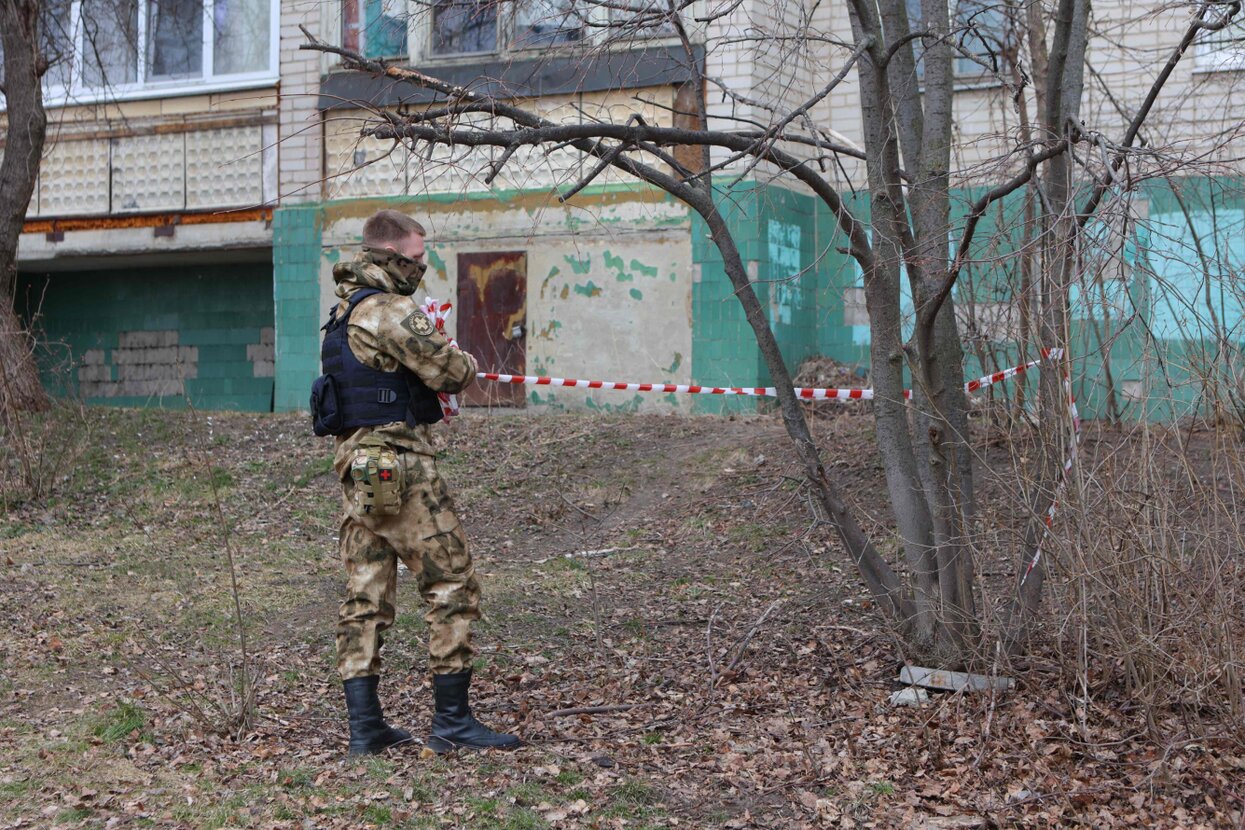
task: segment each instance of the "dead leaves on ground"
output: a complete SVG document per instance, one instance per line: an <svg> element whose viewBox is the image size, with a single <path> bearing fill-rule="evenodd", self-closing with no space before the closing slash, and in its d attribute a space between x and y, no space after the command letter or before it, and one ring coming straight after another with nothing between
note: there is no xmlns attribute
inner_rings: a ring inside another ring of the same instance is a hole
<svg viewBox="0 0 1245 830"><path fill-rule="evenodd" d="M898 666L893 649L823 529L808 533L809 517L779 423L769 419L466 417L447 430L445 463L485 578L486 611L473 707L492 726L521 733L529 745L515 753L423 758L417 746L369 761L344 758L345 724L331 657L338 578L331 548L336 494L320 463L328 447L306 436L301 418L213 415L214 459L233 479L224 497L244 549L243 590L260 649L259 724L242 742L223 738L187 712L179 693L227 694L230 629L202 611L203 598L224 595L226 579L207 552L218 536L195 489L133 496L128 512L111 504L139 481L142 462L120 446L107 446L116 475L57 508L51 525L20 515L0 545L0 651L8 673L0 693L0 764L0 828L92 827L365 828L728 828L1219 827L1241 821L1242 745L1210 733L1194 739L1176 713L1159 726L1176 739L1152 742L1138 718L1104 692L1086 709L1063 696L1061 677L1038 667L1021 677L1018 691L996 699L934 694L924 707L897 709L887 704ZM403 584L398 625L389 633L382 699L392 720L421 734L430 714L416 595ZM868 458L843 457L839 469L864 504L881 498L881 478ZM171 430L159 469L183 470L177 446L197 440L186 416L170 412ZM838 446L867 442L868 419L838 418L817 425ZM157 591L165 604L149 613L116 600L120 590ZM262 554L276 543L304 550L301 569ZM29 567L56 555L67 539L79 547L59 555L99 567ZM158 554L170 567L146 571L140 565ZM609 551L601 556L564 558L579 551ZM141 624L153 632L154 644L136 635Z"/></svg>

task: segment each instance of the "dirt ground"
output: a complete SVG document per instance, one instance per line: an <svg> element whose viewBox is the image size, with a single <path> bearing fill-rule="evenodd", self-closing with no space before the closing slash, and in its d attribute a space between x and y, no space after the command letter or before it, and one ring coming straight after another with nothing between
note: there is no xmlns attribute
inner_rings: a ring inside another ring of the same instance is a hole
<svg viewBox="0 0 1245 830"><path fill-rule="evenodd" d="M424 758L416 746L364 761L345 757L346 723L333 658L333 626L343 582L335 550L339 503L326 442L312 437L305 417L87 409L30 429L49 438L39 469L51 493L32 500L8 486L0 529L0 828L606 828L1240 827L1245 809L1245 752L1239 740L1173 722L1159 741L1124 700L1103 692L1086 714L1051 656L1040 652L1016 670L1017 688L1005 695L935 695L922 707L892 708L899 654L825 525L815 521L780 424L773 416L718 418L568 415L543 417L471 414L436 428L444 443L441 466L455 491L484 583L486 618L479 627L475 710L486 722L524 737L521 751ZM398 622L388 635L382 697L390 720L422 734L431 713L419 599L408 579L400 585ZM885 492L867 415L844 412L814 424L830 466L886 544ZM226 540L233 550L250 657L257 670L258 721L236 737L228 735L239 658ZM989 517L1007 533L1007 487L983 475ZM979 447L983 465L1012 456L985 439ZM982 567L1009 577L1015 561L1002 554Z"/></svg>

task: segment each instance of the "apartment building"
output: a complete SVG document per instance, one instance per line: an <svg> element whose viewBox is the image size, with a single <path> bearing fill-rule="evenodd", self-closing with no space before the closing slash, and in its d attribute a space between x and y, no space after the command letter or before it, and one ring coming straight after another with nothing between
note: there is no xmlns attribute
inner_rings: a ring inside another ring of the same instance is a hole
<svg viewBox="0 0 1245 830"><path fill-rule="evenodd" d="M565 203L558 199L592 166L568 148L520 150L488 181L500 152L411 148L359 136L376 112L418 107L430 99L414 87L343 70L337 58L302 49L308 31L325 40L466 86L488 85L556 120L641 117L651 124L678 125L686 118L697 65L708 78L710 126L763 125L811 98L841 64L843 53L824 44L851 38L845 5L742 0L721 16L691 6L691 50L659 16L616 39L611 24L642 7L605 2L586 15L562 0L500 4L462 0L175 0L121 0L114 20L87 0L67 4L66 61L49 84L53 128L22 246L23 304L49 342L49 377L90 402L177 405L184 394L201 406L302 410L318 367L320 326L332 300L332 265L357 252L363 220L381 206L407 210L430 229L430 268L421 294L456 304L449 330L490 369L506 373L720 385L755 385L769 379L701 219L662 192L610 170ZM1188 364L1221 354L1206 343L1243 342L1240 267L1245 261L1245 204L1233 134L1244 119L1236 88L1245 75L1240 26L1202 37L1172 75L1142 139L1201 166L1137 183L1119 228L1104 223L1103 259L1074 294L1073 354L1080 355L1078 392L1093 415L1163 397L1166 415L1200 399ZM716 151L711 160L726 216L790 365L817 353L863 368L870 335L858 271L822 202L762 166L726 165ZM955 13L978 27L957 58L955 210L1004 173L995 160L1013 146L1020 125L1015 90L982 70L1014 36L1000 7L962 2ZM1082 120L1112 140L1139 103L1185 28L1184 11L1113 1L1097 5ZM973 373L1014 360L1018 324L1014 279L1004 278L1017 240L1000 226L990 238L1004 241L957 293ZM755 405L747 401L481 384L467 403L550 409L714 411ZM847 143L862 143L854 72L808 112ZM868 216L863 166L844 155L827 171L852 206ZM1007 201L987 225L1018 215L1019 203ZM812 26L822 44L792 35Z"/></svg>
<svg viewBox="0 0 1245 830"><path fill-rule="evenodd" d="M76 0L59 4L48 23L55 61L45 80L49 136L19 248L18 309L40 334L45 382L55 393L79 397L87 403L178 406L271 410L273 389L272 209L277 200L279 0Z"/></svg>
<svg viewBox="0 0 1245 830"><path fill-rule="evenodd" d="M1072 318L1069 336L1077 396L1083 412L1093 416L1136 415L1163 418L1207 410L1218 402L1245 406L1245 166L1241 151L1245 116L1245 22L1239 17L1222 31L1203 31L1172 70L1134 145L1139 151L1118 177L1127 184L1087 227L1089 242L1081 253L1083 274L1072 288ZM1029 124L1036 112L1032 78L1004 85L988 77L987 66L1006 67L1006 52L1023 47L1024 33L1010 25L1000 5L963 0L956 5L956 21L973 23L986 39L961 41L954 105L953 214L963 215L982 189L1005 179L1012 168L998 166L1026 128L1016 99L1019 93L1027 100ZM1101 160L1120 142L1200 7L1108 0L1094 3L1081 110L1082 128L1099 140L1098 148L1077 148ZM1019 269L1025 194L1021 191L985 216L976 254L983 262L957 290L958 311L971 367L991 371L1012 362L1020 326ZM845 138L861 142L860 91L853 77L829 95L827 115ZM845 6L836 3L831 11L830 29L846 36L851 30ZM846 174L863 182L863 164L844 159ZM857 316L856 338L867 340L866 315ZM908 0L909 14L919 20L919 2ZM1208 21L1225 8L1210 11Z"/></svg>
<svg viewBox="0 0 1245 830"><path fill-rule="evenodd" d="M377 57L432 68L452 82L470 85L485 77L557 119L641 113L653 123L671 123L673 105L693 76L685 50L660 26L606 49L587 26L551 25L527 4L385 4L367 0L302 4L282 33L283 97L291 107L282 113L282 201L275 220L277 408L303 408L308 384L318 369L319 327L332 297L331 267L357 251L362 222L379 207L397 207L417 216L428 228L430 267L420 294L455 303L449 328L486 369L522 374L691 380L693 345L691 301L697 265L688 210L663 193L608 173L564 205L557 195L589 169L574 151L519 151L492 182L484 182L488 154L466 158L449 150L414 156L407 147L358 137L371 109L391 108L429 100L416 90L342 70L335 59L297 49L305 40L298 23L322 38ZM583 394L481 385L466 395L466 403L535 407L687 408L687 401ZM286 158L314 161L287 172Z"/></svg>
<svg viewBox="0 0 1245 830"><path fill-rule="evenodd" d="M573 151L517 152L492 182L484 182L496 152L442 149L414 154L401 144L359 138L360 128L379 110L418 106L429 99L420 90L342 70L335 59L299 50L299 21L326 40L424 70L453 83L503 90L555 119L640 116L650 123L675 124L694 74L684 44L661 24L602 49L602 30L565 3L479 4L462 0L420 4L391 0L303 3L283 31L283 90L291 93L290 76L307 85L291 101L282 158L299 158L297 200L286 196L276 214L277 407L299 408L316 365L319 319L331 298L331 264L355 252L363 219L379 206L401 207L425 220L432 234L427 294L456 302L458 339L494 371L614 380L659 380L710 385L751 385L768 380L747 326L699 218L664 194L613 173L562 204L557 197L588 169ZM1202 38L1171 78L1145 139L1202 161L1214 156L1221 175L1147 181L1134 192L1129 223L1101 248L1112 253L1074 293L1074 352L1084 355L1078 388L1091 415L1141 402L1164 383L1183 382L1178 355L1202 355L1208 337L1242 340L1241 285L1228 271L1241 260L1243 205L1231 135L1243 113L1234 92L1243 66L1234 28ZM738 166L714 173L731 184L725 210L790 364L815 353L863 366L869 338L859 274L823 205L787 179ZM790 38L803 25L850 41L845 5L744 1L693 31L694 57L708 75L711 124L771 123L760 101L791 109L813 96L843 53ZM1095 6L1095 24L1105 33L1093 41L1083 118L1088 128L1120 133L1173 48L1187 23L1179 9L1144 9L1119 1ZM957 211L1002 168L986 164L1013 146L1018 125L1015 88L991 79L981 67L1010 36L1001 7L960 3L957 13L982 33L964 41L956 63ZM964 285L959 299L972 370L994 368L1014 358L1017 330L1015 284L994 275ZM748 402L633 395L607 391L484 388L478 400L539 408L715 410ZM858 85L852 74L809 113L849 142L861 143ZM833 174L851 203L866 215L862 165L844 157ZM1102 397L1110 371L1114 402ZM1197 401L1195 388L1174 397Z"/></svg>

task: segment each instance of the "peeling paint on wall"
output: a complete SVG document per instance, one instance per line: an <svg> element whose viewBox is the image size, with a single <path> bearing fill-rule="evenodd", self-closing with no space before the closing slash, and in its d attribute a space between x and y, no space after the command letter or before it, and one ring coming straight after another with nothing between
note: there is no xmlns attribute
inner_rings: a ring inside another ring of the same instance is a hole
<svg viewBox="0 0 1245 830"><path fill-rule="evenodd" d="M557 320L552 320L536 334L536 337L548 340L552 340L556 331L562 327L562 323Z"/></svg>
<svg viewBox="0 0 1245 830"><path fill-rule="evenodd" d="M585 284L577 284L574 288L575 293L588 297L596 297L602 294L602 289L590 280Z"/></svg>
<svg viewBox="0 0 1245 830"><path fill-rule="evenodd" d="M642 291L636 288L631 288L629 292L630 296L634 299L638 301L643 299L643 295Z"/></svg>
<svg viewBox="0 0 1245 830"><path fill-rule="evenodd" d="M643 264L637 259L632 259L630 265L631 270L640 274L645 277L654 278L658 277L659 269L655 266L647 266Z"/></svg>
<svg viewBox="0 0 1245 830"><path fill-rule="evenodd" d="M586 255L583 259L570 255L565 255L564 260L571 268L574 274L579 275L583 275L588 273L591 267L591 257ZM606 252L607 261L609 256L608 252Z"/></svg>
<svg viewBox="0 0 1245 830"><path fill-rule="evenodd" d="M428 264L434 269L443 275L447 274L447 268L446 261L439 254L437 250L433 247L426 248Z"/></svg>
<svg viewBox="0 0 1245 830"><path fill-rule="evenodd" d="M631 399L620 403L600 402L589 397L586 401L586 407L591 410L604 413L612 413L633 414L638 411L644 402L643 395L635 394Z"/></svg>
<svg viewBox="0 0 1245 830"><path fill-rule="evenodd" d="M553 266L541 284L539 295L541 299L545 299L545 291L551 280L552 280L561 273L560 268L556 266Z"/></svg>
<svg viewBox="0 0 1245 830"><path fill-rule="evenodd" d="M799 300L799 276L802 269L800 253L801 229L799 225L769 219L767 229L768 251L774 281L770 291L773 322L788 325L792 324L793 312Z"/></svg>
<svg viewBox="0 0 1245 830"><path fill-rule="evenodd" d="M625 267L623 258L620 256L615 256L608 250L604 252L603 258L606 268L616 271L616 280L620 282L626 282L634 280L632 274L627 271Z"/></svg>

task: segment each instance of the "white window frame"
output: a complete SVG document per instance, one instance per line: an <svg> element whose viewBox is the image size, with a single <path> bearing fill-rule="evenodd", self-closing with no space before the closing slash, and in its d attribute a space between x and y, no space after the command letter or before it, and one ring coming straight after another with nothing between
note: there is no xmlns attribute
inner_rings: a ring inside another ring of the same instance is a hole
<svg viewBox="0 0 1245 830"><path fill-rule="evenodd" d="M137 35L138 45L136 82L112 84L102 88L85 86L83 82L84 58L84 29L81 24L82 0L74 0L71 5L70 28L74 43L71 57L70 84L48 87L44 91L45 106L54 107L193 95L255 88L275 84L279 77L280 15L280 0L267 0L269 13L269 59L267 68L255 72L218 76L212 76L214 56L214 22L215 0L203 0L203 44L201 77L172 79L167 81L147 81L148 58L147 23L149 0L139 0Z"/></svg>
<svg viewBox="0 0 1245 830"><path fill-rule="evenodd" d="M1195 72L1225 72L1245 69L1245 15L1238 14L1235 20L1228 26L1221 30L1203 31L1197 41L1195 47ZM1225 48L1224 42L1228 38L1236 41L1235 45Z"/></svg>

